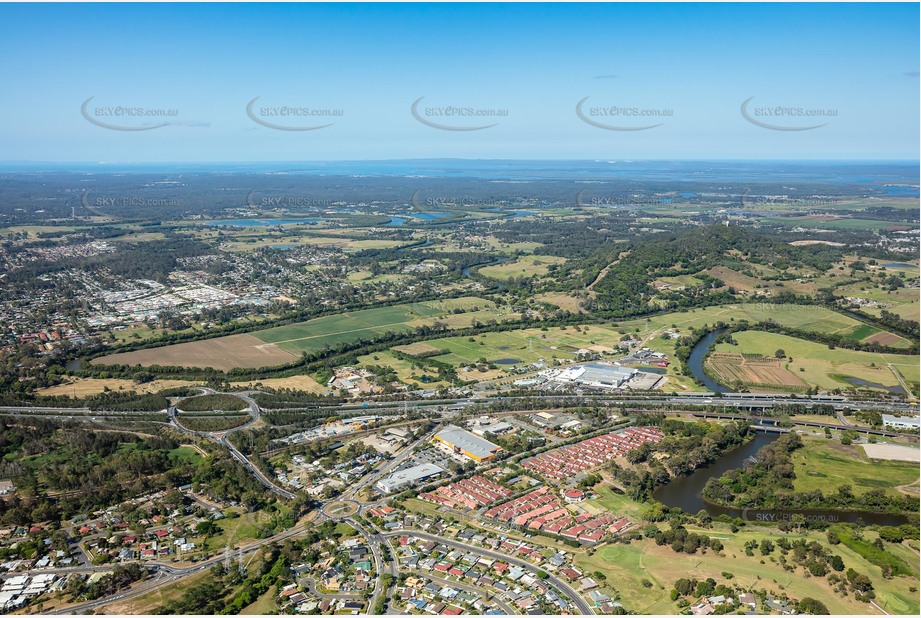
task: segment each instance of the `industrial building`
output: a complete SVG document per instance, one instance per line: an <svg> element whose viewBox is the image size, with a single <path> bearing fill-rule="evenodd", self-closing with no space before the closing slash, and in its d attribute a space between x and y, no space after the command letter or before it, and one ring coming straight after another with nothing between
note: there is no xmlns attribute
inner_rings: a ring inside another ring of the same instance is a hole
<svg viewBox="0 0 921 618"><path fill-rule="evenodd" d="M509 423L500 421L498 422L491 422L483 424L479 424L475 425L471 428L471 432L481 437L488 433L498 436L514 431L515 427Z"/></svg>
<svg viewBox="0 0 921 618"><path fill-rule="evenodd" d="M637 374L638 370L631 368L599 363L590 363L582 365L575 365L564 370L554 377L557 381L578 384L589 387L615 389L620 388L629 380Z"/></svg>
<svg viewBox="0 0 921 618"><path fill-rule="evenodd" d="M918 430L921 425L921 417L915 416L907 416L905 417L886 414L882 414L883 424L885 428Z"/></svg>
<svg viewBox="0 0 921 618"><path fill-rule="evenodd" d="M454 452L465 456L478 463L492 459L502 448L455 425L449 425L435 435L434 441L444 444Z"/></svg>
<svg viewBox="0 0 921 618"><path fill-rule="evenodd" d="M426 463L398 471L380 480L375 484L375 488L383 494L389 494L399 490L404 487L418 482L427 479L435 477L443 473L444 469L436 465L430 463Z"/></svg>

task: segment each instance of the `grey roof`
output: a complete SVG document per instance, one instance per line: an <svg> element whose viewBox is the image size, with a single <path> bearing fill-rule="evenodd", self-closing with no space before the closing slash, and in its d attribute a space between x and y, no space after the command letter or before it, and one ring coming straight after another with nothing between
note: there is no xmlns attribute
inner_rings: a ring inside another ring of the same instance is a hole
<svg viewBox="0 0 921 618"><path fill-rule="evenodd" d="M905 416L905 417L886 414L882 414L881 416L885 424L900 424L918 427L921 425L921 417L915 416Z"/></svg>
<svg viewBox="0 0 921 618"><path fill-rule="evenodd" d="M619 382L633 375L636 370L631 368L595 363L583 364L585 371L579 378L580 381L606 383L615 382Z"/></svg>
<svg viewBox="0 0 921 618"><path fill-rule="evenodd" d="M436 438L442 440L455 447L459 448L480 458L487 458L500 448L500 447L461 428L454 425L449 425L436 434Z"/></svg>
<svg viewBox="0 0 921 618"><path fill-rule="evenodd" d="M429 463L425 463L396 472L377 482L383 486L396 487L443 473L444 469L436 465Z"/></svg>

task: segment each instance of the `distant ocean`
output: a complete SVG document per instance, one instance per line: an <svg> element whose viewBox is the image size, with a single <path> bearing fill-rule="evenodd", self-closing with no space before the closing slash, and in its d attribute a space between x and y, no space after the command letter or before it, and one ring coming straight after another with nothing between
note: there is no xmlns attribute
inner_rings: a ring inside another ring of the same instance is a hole
<svg viewBox="0 0 921 618"><path fill-rule="evenodd" d="M623 160L561 161L428 159L420 160L318 162L222 163L155 163L133 164L109 163L56 163L18 162L0 163L0 172L39 173L257 173L287 175L344 176L378 176L440 178L477 178L496 181L599 180L627 179L640 181L693 182L757 182L774 181L879 184L903 185L887 188L889 195L917 195L917 190L909 186L919 182L919 163L907 161L796 161L788 162L766 161L639 161Z"/></svg>

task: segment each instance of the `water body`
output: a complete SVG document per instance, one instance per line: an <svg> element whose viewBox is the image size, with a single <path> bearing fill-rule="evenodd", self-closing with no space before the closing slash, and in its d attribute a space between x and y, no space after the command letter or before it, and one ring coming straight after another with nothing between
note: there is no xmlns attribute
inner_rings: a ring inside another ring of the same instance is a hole
<svg viewBox="0 0 921 618"><path fill-rule="evenodd" d="M912 269L916 267L911 264L895 262L886 263L881 265L887 268L906 269Z"/></svg>
<svg viewBox="0 0 921 618"><path fill-rule="evenodd" d="M493 361L493 364L500 365L511 365L518 364L524 362L519 359L511 358L504 358Z"/></svg>
<svg viewBox="0 0 921 618"><path fill-rule="evenodd" d="M208 221L205 225L214 226L251 227L260 227L301 224L317 223L324 220L316 217L311 219L272 219L260 220L250 219L222 220Z"/></svg>
<svg viewBox="0 0 921 618"><path fill-rule="evenodd" d="M269 247L270 249L277 250L286 250L294 248L298 246L294 244L280 244L278 245L274 245Z"/></svg>
<svg viewBox="0 0 921 618"><path fill-rule="evenodd" d="M704 487L710 478L717 478L726 472L744 466L746 460L755 455L759 449L777 439L780 434L772 433L759 433L748 443L726 453L716 461L708 466L698 469L688 476L676 478L666 485L656 488L653 493L654 498L670 507L679 507L687 513L695 514L703 508L714 517L724 514L734 518L738 517L750 522L771 522L792 521L793 515L802 515L809 521L821 521L831 523L859 523L876 525L897 526L908 522L908 518L902 515L851 511L743 509L726 507L704 501L701 494Z"/></svg>
<svg viewBox="0 0 921 618"><path fill-rule="evenodd" d="M81 366L81 360L78 358L68 361L65 365L65 369L68 371L80 371L82 367Z"/></svg>
<svg viewBox="0 0 921 618"><path fill-rule="evenodd" d="M916 197L919 195L919 191L918 187L899 185L887 185L882 187L886 195L890 196L909 197Z"/></svg>
<svg viewBox="0 0 921 618"><path fill-rule="evenodd" d="M508 258L501 257L497 257L486 262L476 264L463 268L461 272L464 277L469 278L473 277L473 271L483 266L499 264L506 262ZM505 289L505 285L499 282L500 289Z"/></svg>
<svg viewBox="0 0 921 618"><path fill-rule="evenodd" d="M447 213L439 212L427 212L425 213L420 213L411 215L415 218L420 219L424 221L432 221L441 218L451 216Z"/></svg>
<svg viewBox="0 0 921 618"><path fill-rule="evenodd" d="M903 388L899 385L891 386L885 386L881 384L853 377L842 377L843 380L853 385L858 387L873 388L885 390L893 394L901 395L905 395L907 394Z"/></svg>
<svg viewBox="0 0 921 618"><path fill-rule="evenodd" d="M717 393L724 393L731 391L705 374L703 367L704 360L708 351L715 341L726 330L722 329L718 329L710 332L706 335L694 346L689 357L688 364L692 376L701 381L708 390Z"/></svg>
<svg viewBox="0 0 921 618"><path fill-rule="evenodd" d="M407 219L400 217L391 217L390 221L384 227L401 227L406 223Z"/></svg>

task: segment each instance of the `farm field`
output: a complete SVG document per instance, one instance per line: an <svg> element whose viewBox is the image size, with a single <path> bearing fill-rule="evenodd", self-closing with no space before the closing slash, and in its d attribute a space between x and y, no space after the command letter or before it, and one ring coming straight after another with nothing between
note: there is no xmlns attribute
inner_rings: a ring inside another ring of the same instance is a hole
<svg viewBox="0 0 921 618"><path fill-rule="evenodd" d="M730 353L713 353L706 359L707 366L716 376L720 383L729 385L739 383L756 388L775 388L785 391L803 391L807 386L799 377L784 368L785 360L761 356L754 357Z"/></svg>
<svg viewBox="0 0 921 618"><path fill-rule="evenodd" d="M709 530L688 530L717 537L723 541L725 558L710 552L693 554L677 553L667 546L659 546L647 539L629 544L606 545L592 555L577 553L574 557L576 566L590 573L599 571L607 576L601 588L614 588L620 594L622 603L633 613L660 614L676 614L678 606L668 598L675 581L681 578L713 578L720 582L725 582L722 572L731 572L735 578L728 583L739 585L751 585L778 593L784 592L796 598L811 597L823 600L832 614L875 614L879 612L870 605L836 594L824 578L803 578L800 569L794 576L775 562L745 555L743 545L747 541L781 536L776 531L744 529L735 534L722 525ZM870 576L876 589L878 602L890 613L915 614L919 607L916 593L909 591L915 578L899 577L889 580L883 578L880 569L847 548L839 545L833 551L841 555L846 565ZM827 547L824 533L810 532L805 535ZM654 585L648 589L641 584L644 578Z"/></svg>
<svg viewBox="0 0 921 618"><path fill-rule="evenodd" d="M326 346L349 342L362 338L369 338L389 332L406 332L418 326L429 325L440 322L454 328L469 326L475 321L485 322L490 319L496 319L501 315L493 302L474 297L466 297L435 302L423 302L364 310L323 317L308 321L255 332L254 336L265 343L274 344L295 354L322 350ZM455 314L455 309L465 312Z"/></svg>
<svg viewBox="0 0 921 618"><path fill-rule="evenodd" d="M149 366L154 365L192 367L210 367L224 371L235 368L258 368L289 363L297 359L296 355L273 345L269 345L250 334L239 334L192 342L176 344L154 348L113 354L93 359L91 364L117 364Z"/></svg>
<svg viewBox="0 0 921 618"><path fill-rule="evenodd" d="M714 353L741 353L773 356L776 350L783 349L787 356L794 359L784 366L808 383L824 389L849 388L855 386L843 378L851 378L874 383L887 387L899 386L899 381L892 369L898 370L907 382L918 384L919 378L919 356L875 353L842 349L830 349L826 345L782 335L757 331L743 331L732 334L738 343L737 347L723 342L714 347Z"/></svg>
<svg viewBox="0 0 921 618"><path fill-rule="evenodd" d="M870 460L859 445L842 445L839 440L821 437L803 436L804 447L792 453L795 474L794 489L798 492L807 492L819 489L827 494L833 493L839 485L850 485L855 494L860 494L873 489L883 489L886 493L895 495L899 493L896 487L909 484L917 480L919 475L917 463L897 461Z"/></svg>
<svg viewBox="0 0 921 618"><path fill-rule="evenodd" d="M475 321L485 321L498 318L502 315L493 302L474 297L465 297L440 301L424 302L343 313L259 331L249 334L234 335L137 351L112 354L93 360L94 364L162 365L192 367L211 367L221 370L268 367L292 362L298 358L301 352L317 352L325 347L377 336L389 331L404 332L419 326L440 322L452 328L469 326ZM454 310L466 311L455 315Z"/></svg>
<svg viewBox="0 0 921 618"><path fill-rule="evenodd" d="M501 280L517 277L524 277L543 276L550 272L549 267L556 264L561 264L565 262L565 258L546 255L526 255L513 262L482 267L477 272L483 276Z"/></svg>

